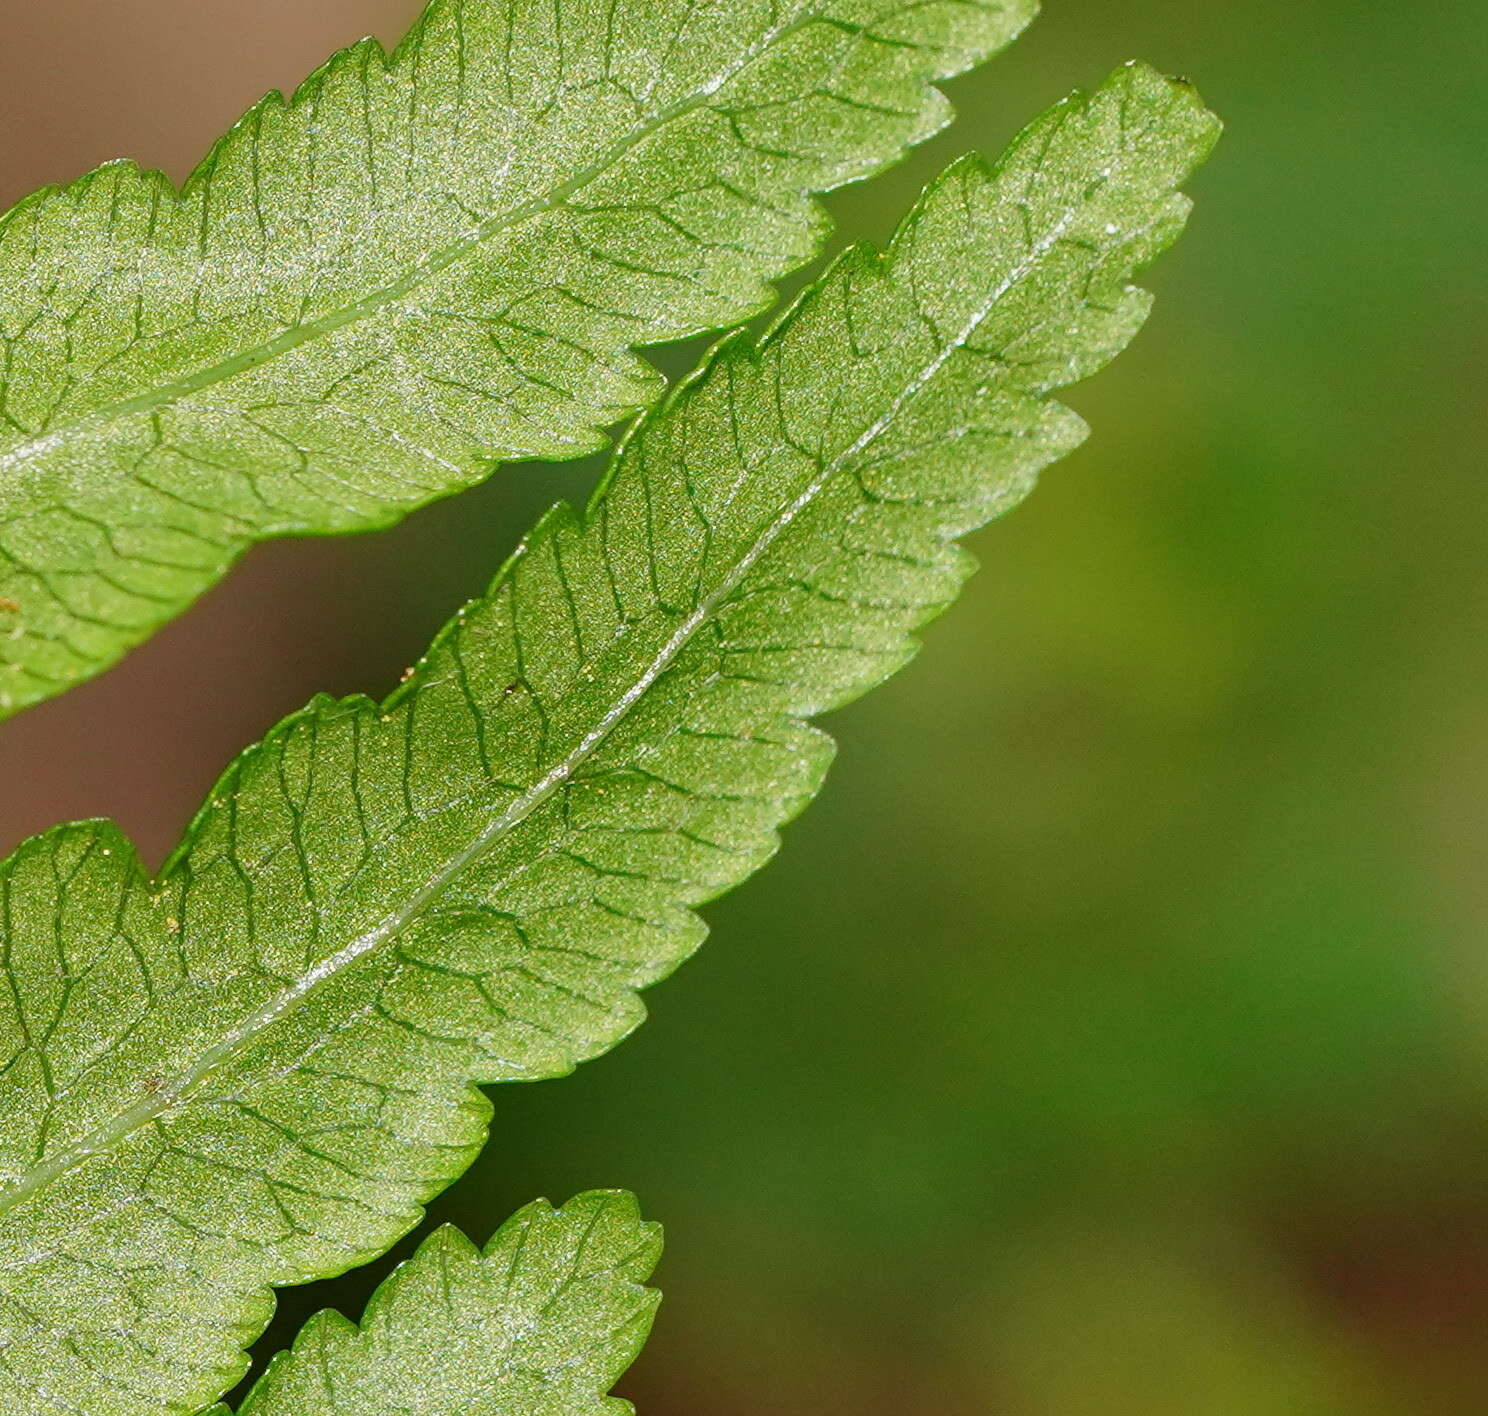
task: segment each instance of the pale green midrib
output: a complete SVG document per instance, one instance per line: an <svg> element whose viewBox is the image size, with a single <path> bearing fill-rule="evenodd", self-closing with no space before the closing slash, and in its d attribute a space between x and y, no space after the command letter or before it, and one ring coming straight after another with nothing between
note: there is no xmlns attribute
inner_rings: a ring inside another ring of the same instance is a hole
<svg viewBox="0 0 1488 1416"><path fill-rule="evenodd" d="M136 1131L183 1101L215 1070L282 1017L316 987L408 928L439 895L501 836L524 821L569 780L673 662L699 630L738 589L743 580L829 482L887 430L909 401L918 395L959 349L963 348L1000 299L1027 275L1067 231L1078 209L1073 203L1013 271L1000 281L958 332L905 386L883 413L843 452L821 466L816 476L762 533L719 584L675 630L644 671L573 750L493 820L401 907L367 932L312 967L292 985L251 1014L220 1043L206 1050L197 1062L73 1146L37 1166L0 1194L1 1216L63 1174L124 1141Z"/></svg>
<svg viewBox="0 0 1488 1416"><path fill-rule="evenodd" d="M72 436L136 413L148 412L228 380L369 316L406 296L501 233L558 208L586 186L607 174L624 156L671 123L703 107L724 87L777 43L819 18L807 13L767 32L728 68L615 143L594 162L547 193L472 228L458 240L427 257L398 280L377 289L358 301L287 330L282 334L187 377L78 416L0 453L0 473L14 472L58 449Z"/></svg>

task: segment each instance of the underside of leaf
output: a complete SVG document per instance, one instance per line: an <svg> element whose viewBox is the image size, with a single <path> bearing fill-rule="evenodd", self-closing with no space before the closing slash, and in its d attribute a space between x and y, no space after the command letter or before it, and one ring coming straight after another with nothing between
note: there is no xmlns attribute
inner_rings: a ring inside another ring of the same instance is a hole
<svg viewBox="0 0 1488 1416"><path fill-rule="evenodd" d="M832 745L807 719L857 696L912 657L915 631L953 599L971 564L953 542L1024 497L1041 468L1081 440L1084 425L1051 395L1108 362L1139 329L1150 302L1129 278L1179 233L1189 207L1177 190L1218 131L1190 88L1134 65L1032 124L995 169L967 159L933 185L885 253L852 249L759 344L736 336L634 431L586 513L558 508L530 537L487 594L459 614L388 702L317 700L230 767L158 880L148 880L121 834L105 822L66 827L23 845L0 870L0 922L10 994L0 1013L0 1414L144 1416L193 1411L231 1386L271 1309L270 1285L307 1281L372 1258L417 1221L421 1205L467 1165L484 1139L489 1106L473 1084L556 1076L613 1045L642 1018L636 991L671 971L703 938L695 907L758 869L821 780Z"/></svg>
<svg viewBox="0 0 1488 1416"><path fill-rule="evenodd" d="M870 174L940 128L949 110L932 84L1003 47L1031 17L1035 0L437 0L390 58L370 39L337 56L287 101L271 94L225 137L178 194L162 176L121 162L26 200L0 223L0 717L103 669L214 582L249 544L273 536L367 530L481 478L501 458L572 457L601 447L603 429L655 400L662 383L632 349L735 323L769 304L768 282L813 255L826 224L811 195Z"/></svg>

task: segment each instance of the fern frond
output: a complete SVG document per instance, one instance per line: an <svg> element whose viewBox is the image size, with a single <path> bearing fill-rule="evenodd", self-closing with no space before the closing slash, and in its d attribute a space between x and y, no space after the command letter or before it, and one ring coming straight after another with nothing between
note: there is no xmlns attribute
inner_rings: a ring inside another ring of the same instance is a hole
<svg viewBox="0 0 1488 1416"><path fill-rule="evenodd" d="M645 1286L662 1248L658 1225L641 1222L634 1197L620 1192L588 1192L555 1210L539 1200L505 1223L482 1252L452 1227L438 1230L378 1288L359 1327L334 1312L321 1312L306 1325L290 1350L276 1357L239 1409L239 1416L528 1416L623 1416L630 1404L606 1394L641 1351L661 1295Z"/></svg>
<svg viewBox="0 0 1488 1416"><path fill-rule="evenodd" d="M932 85L1004 46L1030 18L1036 0L437 0L390 58L370 39L338 55L287 101L271 93L218 144L178 194L161 175L120 162L26 200L0 223L0 717L103 669L211 585L249 544L269 537L369 529L481 478L496 459L574 457L602 446L601 430L655 400L662 382L632 349L736 323L769 304L767 282L809 258L826 224L811 195L874 172L941 127L949 109Z"/></svg>
<svg viewBox="0 0 1488 1416"><path fill-rule="evenodd" d="M585 515L561 507L544 520L483 598L462 610L392 699L316 700L230 767L158 880L148 880L123 836L107 822L66 827L25 843L0 870L0 921L10 995L0 999L0 1413L150 1416L194 1410L230 1386L271 1307L268 1285L302 1282L374 1257L418 1220L421 1205L467 1165L484 1139L489 1105L472 1084L556 1076L611 1047L643 1017L636 991L670 972L704 936L694 907L748 876L776 849L776 830L816 792L832 747L806 719L857 696L912 656L915 630L953 599L971 564L953 541L1021 499L1040 468L1081 440L1084 426L1050 394L1109 361L1141 326L1150 301L1128 278L1178 234L1189 206L1175 189L1213 143L1217 126L1188 87L1134 66L1034 123L995 169L964 160L934 184L884 255L852 249L760 344L735 336L634 432Z"/></svg>

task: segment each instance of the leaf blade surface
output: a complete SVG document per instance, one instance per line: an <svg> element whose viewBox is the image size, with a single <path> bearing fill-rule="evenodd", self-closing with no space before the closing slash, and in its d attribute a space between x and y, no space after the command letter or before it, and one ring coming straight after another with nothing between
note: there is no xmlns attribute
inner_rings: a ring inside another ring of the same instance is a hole
<svg viewBox="0 0 1488 1416"><path fill-rule="evenodd" d="M11 999L0 998L7 1086L0 1106L0 1410L134 1416L193 1409L230 1386L271 1305L266 1285L305 1281L372 1258L417 1221L421 1205L466 1166L484 1139L489 1104L470 1084L557 1076L615 1044L643 1015L636 992L669 972L702 941L696 906L749 875L776 849L776 832L818 789L832 746L806 719L859 695L912 656L915 630L950 602L971 566L954 541L1026 495L1039 469L1079 441L1084 427L1051 394L1107 362L1137 331L1150 303L1128 278L1177 235L1189 208L1176 189L1213 143L1217 126L1187 87L1133 66L1034 123L995 169L963 161L931 188L884 256L857 247L759 345L735 337L634 432L584 516L560 507L541 524L484 598L465 608L388 702L317 700L231 766L159 879L148 881L121 835L105 822L64 828L25 844L0 870L0 913Z"/></svg>
<svg viewBox="0 0 1488 1416"><path fill-rule="evenodd" d="M557 1210L540 1201L514 1215L481 1251L453 1228L438 1229L375 1293L359 1326L330 1311L311 1318L289 1351L279 1354L239 1408L239 1416L457 1416L616 1416L631 1407L606 1393L639 1353L652 1322L660 1294L644 1286L661 1251L659 1227L640 1220L634 1198L621 1192L582 1193Z"/></svg>
<svg viewBox="0 0 1488 1416"><path fill-rule="evenodd" d="M767 282L811 257L825 222L810 195L875 172L946 121L945 99L931 85L1003 47L1030 18L1034 0L436 0L392 56L370 39L337 56L287 101L273 94L248 113L177 193L162 177L120 162L26 200L0 222L0 717L103 669L214 582L249 544L273 536L367 530L480 479L497 459L576 456L603 446L603 429L654 400L662 384L633 349L737 322L769 303Z"/></svg>

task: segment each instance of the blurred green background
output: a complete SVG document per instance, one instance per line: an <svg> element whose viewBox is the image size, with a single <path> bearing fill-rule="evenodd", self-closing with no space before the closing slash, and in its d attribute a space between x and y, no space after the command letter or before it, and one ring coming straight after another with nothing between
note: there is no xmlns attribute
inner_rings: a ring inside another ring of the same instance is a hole
<svg viewBox="0 0 1488 1416"><path fill-rule="evenodd" d="M884 235L927 176L960 150L998 148L1035 110L1134 56L1192 76L1230 124L1187 241L1152 274L1159 311L1134 351L1073 399L1096 433L1015 516L976 538L984 569L912 671L831 722L844 748L830 785L767 873L709 911L715 935L700 957L651 996L651 1022L614 1055L557 1084L500 1089L489 1151L433 1212L483 1236L518 1203L594 1185L632 1186L670 1231L662 1321L625 1389L649 1416L1294 1416L1451 1416L1488 1410L1488 476L1488 117L1488 16L1479 0L1404 7L1359 1L1048 0L1047 13L1009 54L953 86L961 121L902 168L831 201L844 236ZM517 469L378 538L264 548L198 610L105 679L7 725L0 735L0 831L7 844L68 815L116 815L158 860L227 756L317 689L384 691L459 600L480 587L540 506L593 480L590 467ZM0 5L0 197L125 152L181 175L237 111L369 29L396 38L412 0L4 0ZM328 1293L288 1292L279 1339ZM355 1312L371 1279L357 1274L328 1295Z"/></svg>

